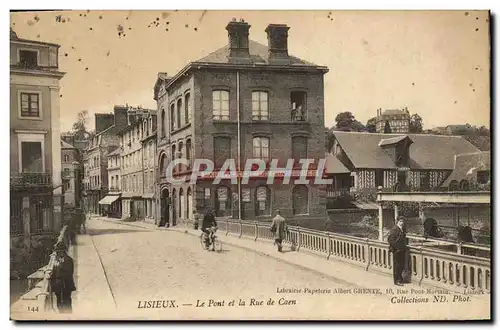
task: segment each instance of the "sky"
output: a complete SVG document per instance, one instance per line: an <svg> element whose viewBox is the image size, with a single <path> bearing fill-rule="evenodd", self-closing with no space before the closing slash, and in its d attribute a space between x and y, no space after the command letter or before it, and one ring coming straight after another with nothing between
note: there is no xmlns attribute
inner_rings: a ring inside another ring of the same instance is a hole
<svg viewBox="0 0 500 330"><path fill-rule="evenodd" d="M378 108L391 109L407 107L411 114L418 113L423 119L424 129L451 124L490 125L489 41L489 18L486 11L138 11L83 11L11 13L11 26L20 38L37 40L60 44L59 55L60 70L67 73L60 83L61 131L70 129L79 111L86 109L90 112L92 128L94 113L111 113L115 104L126 104L156 109L153 91L158 72L167 72L171 77L188 64L227 44L228 38L225 27L232 18L243 19L250 24L250 39L267 45L266 26L271 23L286 24L290 27L288 41L290 54L319 65L327 66L330 70L325 76L325 126L333 126L335 115L348 110L362 123L375 116Z"/></svg>

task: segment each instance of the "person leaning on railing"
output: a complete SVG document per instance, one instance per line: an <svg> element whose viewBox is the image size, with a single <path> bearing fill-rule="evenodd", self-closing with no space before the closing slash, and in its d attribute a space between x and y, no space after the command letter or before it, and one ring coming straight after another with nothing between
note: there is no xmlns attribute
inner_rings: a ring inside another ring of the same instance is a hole
<svg viewBox="0 0 500 330"><path fill-rule="evenodd" d="M66 252L66 246L62 241L58 241L54 248L56 254L53 265L52 270L49 274L50 278L51 291L56 295L58 312L63 313L72 313L72 302L71 295L76 289L73 277L74 273L74 264L73 260Z"/></svg>

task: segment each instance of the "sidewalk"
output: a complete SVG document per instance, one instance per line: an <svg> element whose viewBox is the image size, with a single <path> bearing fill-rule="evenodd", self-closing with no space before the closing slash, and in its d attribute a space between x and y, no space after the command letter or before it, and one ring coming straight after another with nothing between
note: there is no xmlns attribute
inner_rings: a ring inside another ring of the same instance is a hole
<svg viewBox="0 0 500 330"><path fill-rule="evenodd" d="M100 315L104 318L110 319L116 307L115 302L106 277L105 272L91 236L87 234L81 234L77 236L77 244L74 248L74 253L75 268L74 277L76 290L73 294L73 312L70 318L77 318L82 320L91 319L95 319ZM92 318L88 318L87 315L92 315Z"/></svg>
<svg viewBox="0 0 500 330"><path fill-rule="evenodd" d="M284 246L284 253L279 253L271 241L261 240L256 240L243 236L240 238L230 233L226 237L225 232L220 232L218 236L224 245L232 246L252 251L261 255L270 257L294 266L311 271L319 275L329 277L334 281L345 286L363 289L373 289L378 288L382 290L390 288L395 288L392 282L392 276L380 273L366 271L362 268L337 260L328 260L324 257L302 250L298 252L291 251L289 247ZM142 222L124 222L102 218L93 218L129 226L153 230L174 231L199 237L201 232L184 226L180 226L165 228L159 228L153 224ZM420 286L414 283L404 284L404 289L409 290L411 289L418 290L435 288L424 284ZM489 301L490 295L481 295L481 297Z"/></svg>

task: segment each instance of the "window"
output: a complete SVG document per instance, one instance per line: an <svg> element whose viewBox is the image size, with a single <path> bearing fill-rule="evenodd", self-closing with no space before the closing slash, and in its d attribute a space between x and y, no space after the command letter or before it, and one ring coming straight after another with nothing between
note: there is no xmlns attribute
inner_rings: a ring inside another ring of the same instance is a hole
<svg viewBox="0 0 500 330"><path fill-rule="evenodd" d="M172 145L171 152L171 160L173 161L176 157L176 146L174 145ZM174 168L173 166L172 172L175 172L177 167L176 165Z"/></svg>
<svg viewBox="0 0 500 330"><path fill-rule="evenodd" d="M308 190L307 186L303 185L298 185L293 188L292 193L293 214L308 214Z"/></svg>
<svg viewBox="0 0 500 330"><path fill-rule="evenodd" d="M114 177L111 177L111 187L113 190L114 186Z"/></svg>
<svg viewBox="0 0 500 330"><path fill-rule="evenodd" d="M186 146L186 158L188 162L189 166L189 169L191 166L191 150L192 146L191 143L191 139L187 139Z"/></svg>
<svg viewBox="0 0 500 330"><path fill-rule="evenodd" d="M229 120L229 92L222 90L216 90L212 92L213 110L213 120Z"/></svg>
<svg viewBox="0 0 500 330"><path fill-rule="evenodd" d="M43 167L42 142L21 142L21 168L23 173L30 173L43 172L44 166Z"/></svg>
<svg viewBox="0 0 500 330"><path fill-rule="evenodd" d="M266 92L256 91L258 92L252 92L252 119L255 120L268 120L269 118L268 107L268 93Z"/></svg>
<svg viewBox="0 0 500 330"><path fill-rule="evenodd" d="M264 186L261 186L256 188L255 195L256 193L255 200L256 203L255 208L255 214L258 216L270 215L271 208L270 207L270 191L268 187Z"/></svg>
<svg viewBox="0 0 500 330"><path fill-rule="evenodd" d="M70 158L69 160L69 155L64 155L64 162L69 162Z"/></svg>
<svg viewBox="0 0 500 330"><path fill-rule="evenodd" d="M40 117L40 101L39 94L37 93L20 93L21 99L21 116L24 117Z"/></svg>
<svg viewBox="0 0 500 330"><path fill-rule="evenodd" d="M167 162L167 158L165 154L162 154L160 161L160 167L159 165L160 171L160 177L162 177L166 176Z"/></svg>
<svg viewBox="0 0 500 330"><path fill-rule="evenodd" d="M31 68L29 69L36 68L38 65L38 55L37 51L25 50L20 50L19 53L19 65L25 68Z"/></svg>
<svg viewBox="0 0 500 330"><path fill-rule="evenodd" d="M175 130L176 128L175 111L175 105L173 102L170 107L170 125L171 131Z"/></svg>
<svg viewBox="0 0 500 330"><path fill-rule="evenodd" d="M269 161L269 138L265 137L254 137L253 140L253 158L264 159L262 160Z"/></svg>
<svg viewBox="0 0 500 330"><path fill-rule="evenodd" d="M231 158L231 138L229 137L218 136L214 138L214 164L215 168L221 168L226 160Z"/></svg>
<svg viewBox="0 0 500 330"><path fill-rule="evenodd" d="M231 191L228 187L222 186L221 186L217 188L216 199L216 216L228 216L232 214L231 207Z"/></svg>
<svg viewBox="0 0 500 330"><path fill-rule="evenodd" d="M294 121L305 121L306 117L306 99L307 97L305 92L299 92L295 91L297 92L291 92L291 98L290 96L291 106L291 120Z"/></svg>
<svg viewBox="0 0 500 330"><path fill-rule="evenodd" d="M184 113L182 107L182 99L179 99L177 102L177 126L179 129L183 125L185 120L184 115Z"/></svg>
<svg viewBox="0 0 500 330"><path fill-rule="evenodd" d="M119 177L120 176L116 175L116 181L115 179L116 183L116 187L119 191L120 189L120 182Z"/></svg>
<svg viewBox="0 0 500 330"><path fill-rule="evenodd" d="M192 114L191 113L191 108L190 95L188 92L185 96L184 106L185 108L185 115L186 123L190 123L191 122L191 118Z"/></svg>
<svg viewBox="0 0 500 330"><path fill-rule="evenodd" d="M303 136L296 136L292 137L292 157L294 160L294 165L299 167L302 166L299 162L300 159L306 159L307 157L307 152L308 138Z"/></svg>
<svg viewBox="0 0 500 330"><path fill-rule="evenodd" d="M375 188L382 187L384 186L384 170L378 169L376 169L375 172Z"/></svg>
<svg viewBox="0 0 500 330"><path fill-rule="evenodd" d="M430 179L429 172L427 171L421 171L420 174L420 190L424 191L428 191L430 188Z"/></svg>
<svg viewBox="0 0 500 330"><path fill-rule="evenodd" d="M166 121L165 123L166 118L165 117L165 111L162 107L161 114L161 132L160 137L165 137L166 135Z"/></svg>
<svg viewBox="0 0 500 330"><path fill-rule="evenodd" d="M477 183L481 184L485 184L489 182L490 180L490 171L486 170L487 171L477 171Z"/></svg>

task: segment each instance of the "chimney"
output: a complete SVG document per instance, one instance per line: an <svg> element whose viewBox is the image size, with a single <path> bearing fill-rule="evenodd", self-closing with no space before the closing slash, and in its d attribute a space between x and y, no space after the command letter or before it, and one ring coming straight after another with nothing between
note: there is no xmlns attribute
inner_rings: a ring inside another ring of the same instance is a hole
<svg viewBox="0 0 500 330"><path fill-rule="evenodd" d="M95 128L96 126L95 133L97 134L105 130L110 127L114 124L114 115L112 114L100 114L96 113L95 116Z"/></svg>
<svg viewBox="0 0 500 330"><path fill-rule="evenodd" d="M235 18L225 27L228 32L229 44L229 48L230 52L229 57L231 59L250 59L249 46L249 30L251 26L242 19L238 22Z"/></svg>
<svg viewBox="0 0 500 330"><path fill-rule="evenodd" d="M116 128L117 131L120 131L127 126L128 122L128 118L127 115L128 111L128 107L126 106L121 106L115 105L114 108L114 124Z"/></svg>
<svg viewBox="0 0 500 330"><path fill-rule="evenodd" d="M289 27L284 24L269 24L265 31L267 33L268 39L269 60L288 60L288 33Z"/></svg>

